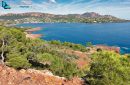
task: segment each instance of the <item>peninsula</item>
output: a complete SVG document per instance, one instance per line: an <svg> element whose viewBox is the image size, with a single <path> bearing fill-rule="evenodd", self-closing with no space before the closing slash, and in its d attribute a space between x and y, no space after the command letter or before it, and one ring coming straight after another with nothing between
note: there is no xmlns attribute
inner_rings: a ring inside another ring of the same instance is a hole
<svg viewBox="0 0 130 85"><path fill-rule="evenodd" d="M39 38L43 35L41 34L33 34L33 32L41 30L41 28L39 27L35 28L25 30L26 37L29 38L34 39Z"/></svg>

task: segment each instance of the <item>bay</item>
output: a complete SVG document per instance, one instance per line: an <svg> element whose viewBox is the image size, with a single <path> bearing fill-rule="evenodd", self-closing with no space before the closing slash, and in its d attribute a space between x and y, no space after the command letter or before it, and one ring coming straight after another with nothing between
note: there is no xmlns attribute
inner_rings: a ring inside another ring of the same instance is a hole
<svg viewBox="0 0 130 85"><path fill-rule="evenodd" d="M85 45L87 41L88 42L92 42L94 45L98 44L102 44L112 46L116 46L121 47L121 53L130 53L130 23L126 22L128 23L96 23L92 24L80 23L31 23L19 24L16 26L31 27L40 27L43 29L41 30L33 33L38 34L43 34L43 37L42 35L41 39L48 40L59 40L63 42L65 42L65 41L74 43L81 44Z"/></svg>

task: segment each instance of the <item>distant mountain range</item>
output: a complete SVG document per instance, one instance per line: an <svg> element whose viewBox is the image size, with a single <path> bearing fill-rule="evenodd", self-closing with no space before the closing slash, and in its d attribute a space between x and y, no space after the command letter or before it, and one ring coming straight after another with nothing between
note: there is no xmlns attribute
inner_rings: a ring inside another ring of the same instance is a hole
<svg viewBox="0 0 130 85"><path fill-rule="evenodd" d="M61 15L57 15L45 13L33 12L28 12L30 13L25 13L15 14L11 13L3 15L0 16L0 19L12 19L12 17L17 16L13 19L17 18L15 19L18 19L30 17L42 17L45 18L43 17L47 18L45 17L55 18L53 17L62 18L72 17L79 18L97 18L101 17L104 18L102 17L107 18L116 18L116 17L109 15L101 15L97 13L93 12L89 12L82 14L75 14Z"/></svg>
<svg viewBox="0 0 130 85"><path fill-rule="evenodd" d="M33 12L28 12L30 13L25 13L15 14L11 13L3 15L0 16L0 20L3 21L9 21L7 22L12 21L10 22L14 21L16 23L22 23L37 22L80 22L91 23L95 23L110 22L123 22L128 20L121 19L110 15L101 15L97 13L93 12L89 12L82 14L75 14L61 15L57 15L45 13Z"/></svg>

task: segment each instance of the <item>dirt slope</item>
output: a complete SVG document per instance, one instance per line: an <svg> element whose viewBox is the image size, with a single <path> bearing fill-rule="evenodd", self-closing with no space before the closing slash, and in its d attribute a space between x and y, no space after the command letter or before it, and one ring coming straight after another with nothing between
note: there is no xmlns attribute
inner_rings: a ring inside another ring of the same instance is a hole
<svg viewBox="0 0 130 85"><path fill-rule="evenodd" d="M6 66L0 65L0 85L83 85L83 81L82 80L78 78L74 78L70 80L68 80L64 78L56 76L55 76L50 72L46 70L39 71L39 70L30 69L26 70L22 69L23 70L18 71L12 68Z"/></svg>

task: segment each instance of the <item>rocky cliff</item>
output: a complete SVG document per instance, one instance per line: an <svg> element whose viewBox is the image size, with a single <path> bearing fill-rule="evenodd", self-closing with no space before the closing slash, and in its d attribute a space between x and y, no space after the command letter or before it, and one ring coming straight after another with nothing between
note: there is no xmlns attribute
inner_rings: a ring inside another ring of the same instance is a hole
<svg viewBox="0 0 130 85"><path fill-rule="evenodd" d="M0 85L82 85L83 83L83 81L82 80L78 78L74 78L70 80L68 80L64 78L56 76L55 76L50 72L46 70L42 70L42 71L31 69L25 70L23 69L18 71L12 68L2 65L0 65Z"/></svg>

